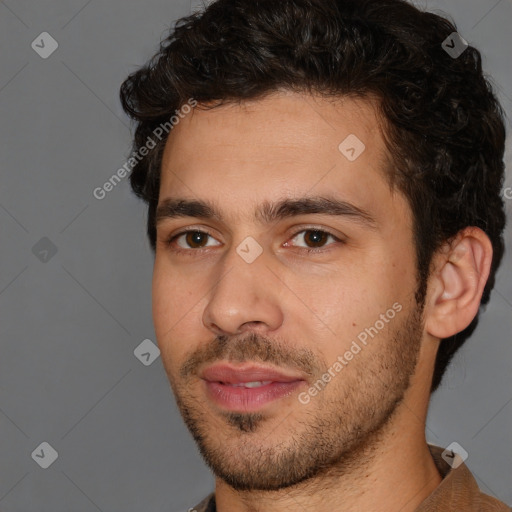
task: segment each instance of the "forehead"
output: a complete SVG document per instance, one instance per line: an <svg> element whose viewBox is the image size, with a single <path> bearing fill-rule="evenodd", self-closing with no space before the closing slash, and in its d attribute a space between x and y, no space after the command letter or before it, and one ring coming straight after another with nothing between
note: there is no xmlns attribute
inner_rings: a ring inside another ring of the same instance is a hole
<svg viewBox="0 0 512 512"><path fill-rule="evenodd" d="M216 161L220 158L229 161L231 156L256 158L256 162L267 162L271 159L297 161L331 158L335 161L340 155L339 144L352 134L364 143L366 154L383 165L388 155L381 132L377 99L344 97L326 98L316 95L286 91L279 91L257 100L230 102L211 108L211 103L197 106L177 124L169 135L163 157L162 168L167 169L170 163L181 166L212 156ZM211 150L210 155L198 150Z"/></svg>
<svg viewBox="0 0 512 512"><path fill-rule="evenodd" d="M160 198L171 195L192 197L216 195L220 203L228 201L243 208L255 202L256 196L302 196L307 192L323 193L338 191L364 203L372 200L372 192L376 194L390 193L386 172L390 158L382 135L377 100L343 97L328 99L303 93L280 91L257 100L227 103L211 109L197 108L182 118L169 135L162 160Z"/></svg>

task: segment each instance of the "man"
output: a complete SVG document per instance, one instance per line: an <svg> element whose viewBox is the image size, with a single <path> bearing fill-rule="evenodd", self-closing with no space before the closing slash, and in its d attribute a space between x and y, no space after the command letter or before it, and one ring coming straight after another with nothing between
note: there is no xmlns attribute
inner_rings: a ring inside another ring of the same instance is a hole
<svg viewBox="0 0 512 512"><path fill-rule="evenodd" d="M438 387L449 360L476 326L480 304L487 302L503 252L504 213L502 200L504 132L501 110L482 72L479 52L466 44L449 22L398 0L218 0L201 12L179 21L152 61L125 80L120 93L124 109L138 122L134 143L135 154L157 139L156 147L137 162L130 177L133 190L148 203L148 234L155 256L153 287L153 319L162 359L182 416L216 478L215 492L192 510L225 512L338 511L506 511L510 507L482 493L459 454L425 443L425 425L430 394Z"/></svg>

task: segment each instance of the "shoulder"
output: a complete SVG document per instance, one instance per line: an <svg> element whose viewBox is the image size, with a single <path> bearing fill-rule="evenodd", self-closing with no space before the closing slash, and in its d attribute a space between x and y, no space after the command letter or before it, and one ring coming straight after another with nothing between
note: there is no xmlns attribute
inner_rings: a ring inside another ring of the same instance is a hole
<svg viewBox="0 0 512 512"><path fill-rule="evenodd" d="M463 460L457 453L451 450L448 457L442 447L428 444L429 449L442 480L437 489L421 503L415 512L427 512L445 510L463 510L467 512L512 512L511 508L501 501L481 492L475 479Z"/></svg>

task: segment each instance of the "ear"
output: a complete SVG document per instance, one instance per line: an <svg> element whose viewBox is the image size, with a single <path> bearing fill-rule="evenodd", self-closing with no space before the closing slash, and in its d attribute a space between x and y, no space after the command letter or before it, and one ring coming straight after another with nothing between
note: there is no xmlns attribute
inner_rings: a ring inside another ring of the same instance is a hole
<svg viewBox="0 0 512 512"><path fill-rule="evenodd" d="M433 336L440 339L449 337L465 329L471 322L478 312L483 291L489 275L493 253L491 241L481 229L474 227L467 227L459 232L454 239L444 245L435 255L433 260L434 268L429 278L425 324L426 331Z"/></svg>

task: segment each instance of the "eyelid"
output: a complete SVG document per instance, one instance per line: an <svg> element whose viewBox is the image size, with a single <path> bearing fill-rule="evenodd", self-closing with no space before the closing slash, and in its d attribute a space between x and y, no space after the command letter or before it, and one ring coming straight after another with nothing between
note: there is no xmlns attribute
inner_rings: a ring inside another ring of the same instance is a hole
<svg viewBox="0 0 512 512"><path fill-rule="evenodd" d="M180 231L173 233L165 238L165 244L168 246L175 242L179 237L187 234L193 232L191 233L199 232L204 234L218 241L213 235L210 231L204 228L196 228L192 227L187 227ZM179 248L174 250L179 251L199 251L206 248L208 247L203 247L195 249L188 249L177 246Z"/></svg>
<svg viewBox="0 0 512 512"><path fill-rule="evenodd" d="M344 243L344 240L323 226L308 225L308 226L295 227L293 232L289 235L287 235L287 240L284 244L285 247L296 247L309 253L320 252L325 252L332 245L336 244L332 242L320 247L305 247L293 245L288 243L302 233L312 231L316 231L324 233L333 238L335 242ZM191 232L200 232L218 241L207 228L200 227L189 226L177 232L172 234L165 238L165 245L169 247L181 236L185 235ZM171 249L176 252L188 253L190 254L200 252L213 246L208 246L197 248L185 248L178 246Z"/></svg>
<svg viewBox="0 0 512 512"><path fill-rule="evenodd" d="M313 226L303 226L295 229L289 238L289 240L292 240L303 232L316 231L323 233L333 238L337 242L343 243L344 239L335 234L329 229L322 226ZM310 248L306 247L298 247L310 252L321 251L325 251L327 247L329 247L334 244L332 242L323 246L315 248L314 247ZM285 244L289 244L288 240Z"/></svg>

